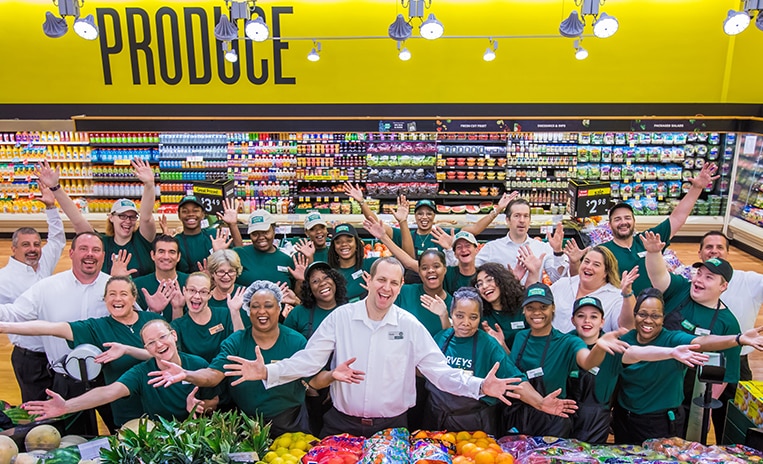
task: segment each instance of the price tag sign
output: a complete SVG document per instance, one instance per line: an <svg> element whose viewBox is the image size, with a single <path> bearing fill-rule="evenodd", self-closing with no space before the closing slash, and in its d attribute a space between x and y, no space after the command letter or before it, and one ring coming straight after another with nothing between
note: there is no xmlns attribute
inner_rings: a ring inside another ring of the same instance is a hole
<svg viewBox="0 0 763 464"><path fill-rule="evenodd" d="M611 203L611 188L609 183L596 182L596 183L578 180L571 180L569 184L568 193L570 197L573 210L571 213L572 217L582 218L607 214Z"/></svg>
<svg viewBox="0 0 763 464"><path fill-rule="evenodd" d="M235 197L233 180L218 182L198 182L193 184L193 194L199 200L206 215L215 215L224 211L223 200Z"/></svg>

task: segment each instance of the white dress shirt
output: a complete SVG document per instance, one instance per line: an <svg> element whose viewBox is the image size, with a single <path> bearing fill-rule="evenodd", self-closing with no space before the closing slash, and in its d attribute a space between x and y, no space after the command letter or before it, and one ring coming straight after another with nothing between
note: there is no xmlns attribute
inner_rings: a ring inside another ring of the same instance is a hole
<svg viewBox="0 0 763 464"><path fill-rule="evenodd" d="M565 334L576 329L571 321L572 313L581 278L577 275L570 277L563 277L551 285L555 306L555 315L552 323L553 327ZM595 291L584 296L596 297L601 301L604 311L605 322L602 329L605 333L619 329L618 321L621 311L623 299L619 289L610 283L606 284Z"/></svg>
<svg viewBox="0 0 763 464"><path fill-rule="evenodd" d="M444 356L425 327L407 311L393 305L381 321L371 321L367 314L366 299L338 307L322 322L308 341L306 348L296 353L292 357L267 366L268 378L264 382L267 389L272 387L315 374L323 368L333 352L332 367L354 357L358 359L350 367L365 372L365 379L358 384L335 382L331 383L331 397L337 410L351 416L368 418L395 417L405 412L415 404L416 394L415 378L417 369L438 388L449 393L476 399L480 397L481 378L471 376L462 370L449 367Z"/></svg>
<svg viewBox="0 0 763 464"><path fill-rule="evenodd" d="M15 300L15 302L0 305L0 320L7 322L20 322L34 320L43 320L53 322L67 322L109 316L104 300L105 284L111 276L101 272L93 283L85 285L78 281L70 269L43 279L36 283ZM64 373L63 369L59 366L54 366L56 362L71 351L65 339L45 335L42 340L48 360L57 372Z"/></svg>
<svg viewBox="0 0 763 464"><path fill-rule="evenodd" d="M7 266L0 269L0 304L11 303L19 296L37 282L53 274L66 242L63 223L57 208L46 209L48 231L47 240L42 249L37 272L30 266L10 256ZM43 352L44 349L41 336L24 336L8 334L9 340L16 346L32 351Z"/></svg>
<svg viewBox="0 0 763 464"><path fill-rule="evenodd" d="M488 262L494 262L513 269L516 265L518 252L521 247L527 245L535 256L538 257L545 253L542 269L544 269L553 283L563 275L567 268L568 264L564 256L555 256L552 248L548 243L528 237L523 243L519 244L513 241L507 233L507 236L502 238L491 241L485 244L476 256L475 263L477 267ZM565 270L559 271L560 266ZM539 282L541 277L539 274L538 280ZM521 282L524 284L526 278Z"/></svg>
<svg viewBox="0 0 763 464"><path fill-rule="evenodd" d="M735 316L739 323L742 332L746 331L755 327L756 320L763 300L763 274L752 271L746 271L734 270L733 275L726 291L721 295L721 299ZM740 354L744 355L748 354L755 349L748 346L743 346Z"/></svg>

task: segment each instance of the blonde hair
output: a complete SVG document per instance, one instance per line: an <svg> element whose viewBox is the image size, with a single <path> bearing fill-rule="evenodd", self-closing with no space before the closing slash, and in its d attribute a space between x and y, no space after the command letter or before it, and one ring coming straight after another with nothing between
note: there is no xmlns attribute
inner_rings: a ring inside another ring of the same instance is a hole
<svg viewBox="0 0 763 464"><path fill-rule="evenodd" d="M611 251L603 246L598 245L589 249L583 257L584 258L589 253L595 251L602 255L605 268L605 281L619 288L621 284L617 260Z"/></svg>
<svg viewBox="0 0 763 464"><path fill-rule="evenodd" d="M171 331L174 331L170 324L163 318L153 319L147 322L142 328L140 332L141 339L145 342L143 338L144 333L147 329L147 328L157 324L161 325Z"/></svg>

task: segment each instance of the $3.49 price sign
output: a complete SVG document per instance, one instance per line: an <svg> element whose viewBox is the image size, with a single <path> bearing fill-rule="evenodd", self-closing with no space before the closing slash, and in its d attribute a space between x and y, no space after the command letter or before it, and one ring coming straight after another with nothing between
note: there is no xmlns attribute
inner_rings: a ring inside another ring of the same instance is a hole
<svg viewBox="0 0 763 464"><path fill-rule="evenodd" d="M202 205L205 215L215 215L219 212L222 213L224 209L223 204L224 197L222 188L214 188L212 187L193 185L193 193Z"/></svg>

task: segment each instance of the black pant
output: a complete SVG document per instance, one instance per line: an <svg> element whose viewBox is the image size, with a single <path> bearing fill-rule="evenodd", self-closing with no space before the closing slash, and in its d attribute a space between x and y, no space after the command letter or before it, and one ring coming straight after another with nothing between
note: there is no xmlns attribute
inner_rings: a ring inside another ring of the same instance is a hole
<svg viewBox="0 0 763 464"><path fill-rule="evenodd" d="M424 421L425 407L430 393L426 387L426 380L423 376L417 375L416 380L416 402L414 406L408 410L408 426L411 431L422 429L424 426Z"/></svg>
<svg viewBox="0 0 763 464"><path fill-rule="evenodd" d="M11 361L15 376L20 389L23 402L38 400L44 400L48 397L45 391L53 386L53 376L49 368L47 357L45 353L28 350L15 346L11 354Z"/></svg>
<svg viewBox="0 0 763 464"><path fill-rule="evenodd" d="M721 408L713 409L711 413L712 421L714 428L716 439L716 443L721 443L722 438L724 433L726 416L729 400L733 401L736 393L737 384L728 384L718 399L722 404ZM711 385L707 385L707 389L711 387Z"/></svg>
<svg viewBox="0 0 763 464"><path fill-rule="evenodd" d="M685 417L683 407L678 407L661 412L646 414L637 414L622 408L619 404L615 404L613 411L613 426L615 438L615 443L641 445L645 440L653 438L666 438L680 436L684 427Z"/></svg>
<svg viewBox="0 0 763 464"><path fill-rule="evenodd" d="M95 436L99 435L94 410L87 410L74 414L65 424L66 434L73 434L89 436ZM65 399L73 398L84 394L87 390L84 383L61 373L55 372L54 374L52 390L60 395ZM96 408L104 423L112 433L116 430L110 405L106 404ZM99 387L105 385L102 372L95 380L89 382L88 389Z"/></svg>
<svg viewBox="0 0 763 464"><path fill-rule="evenodd" d="M748 355L741 355L740 358L740 381L746 381L753 380L752 372L749 364Z"/></svg>
<svg viewBox="0 0 763 464"><path fill-rule="evenodd" d="M309 389L306 394L305 403L308 414L311 433L316 436L320 435L323 425L323 415L328 412L332 405L331 398L329 394L330 389L327 387L320 390Z"/></svg>
<svg viewBox="0 0 763 464"><path fill-rule="evenodd" d="M369 437L379 431L389 428L407 427L407 412L395 417L385 418L361 418L344 414L333 407L324 415L324 425L321 433L321 437L325 437L331 435L346 433L357 436Z"/></svg>

